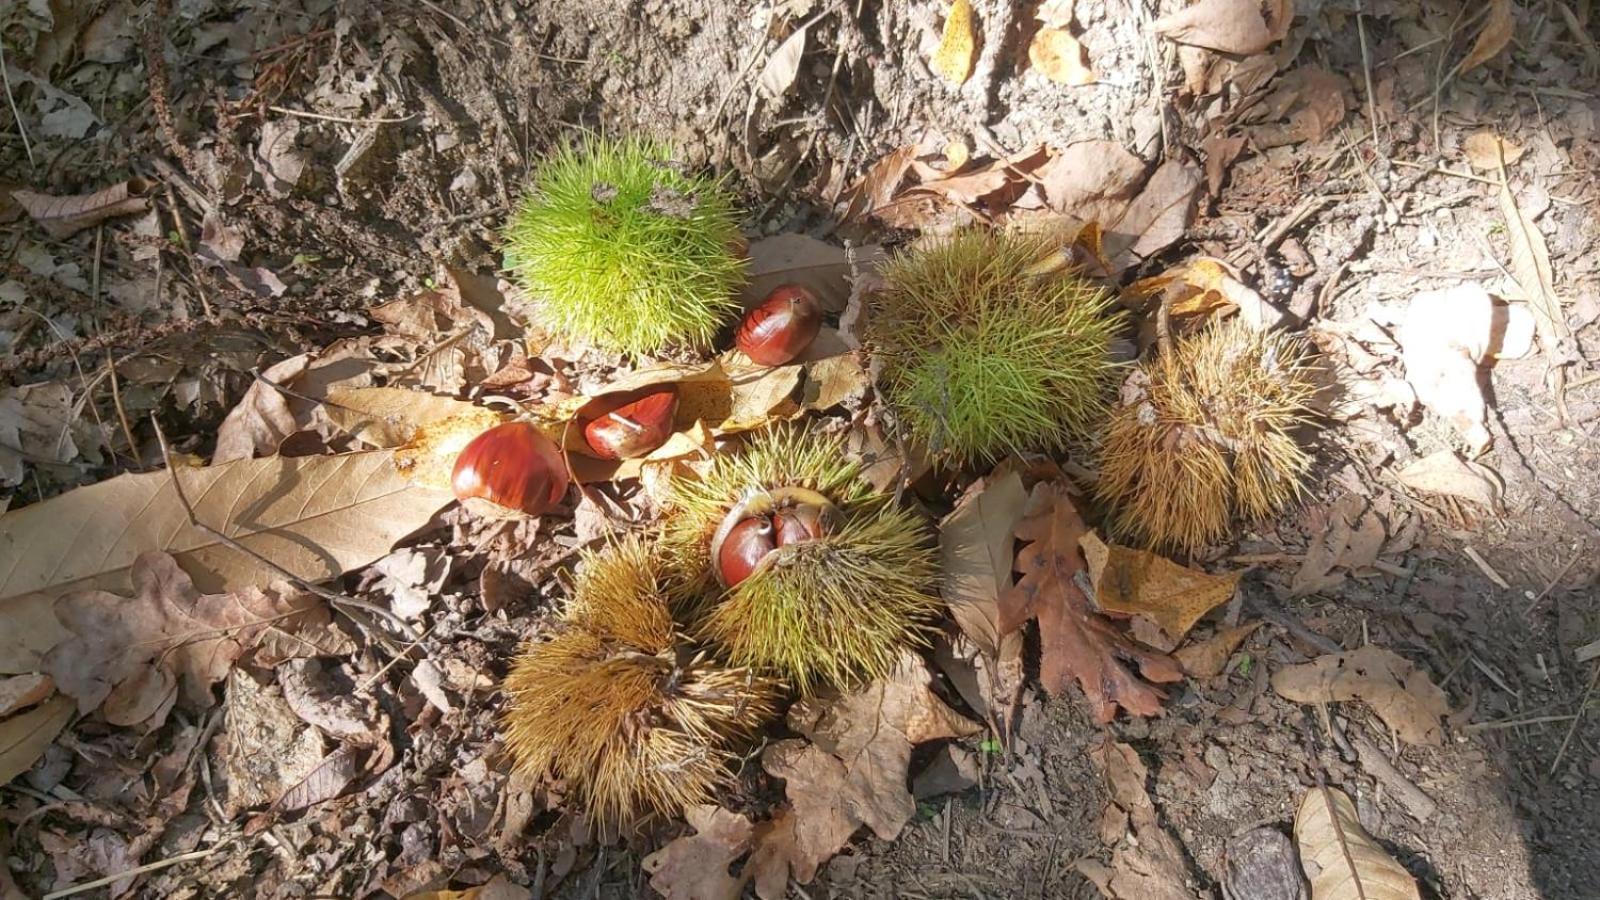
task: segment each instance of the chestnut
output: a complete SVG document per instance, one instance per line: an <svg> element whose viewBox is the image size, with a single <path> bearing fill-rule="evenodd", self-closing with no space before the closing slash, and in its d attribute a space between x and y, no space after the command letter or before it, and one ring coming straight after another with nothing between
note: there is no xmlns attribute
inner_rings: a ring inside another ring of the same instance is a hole
<svg viewBox="0 0 1600 900"><path fill-rule="evenodd" d="M773 515L777 546L786 546L820 539L832 530L832 516L829 507L803 503L781 508Z"/></svg>
<svg viewBox="0 0 1600 900"><path fill-rule="evenodd" d="M810 290L797 284L784 284L771 291L763 302L745 315L736 332L736 346L756 363L769 366L776 366L788 363L805 351L819 333L822 316L821 306Z"/></svg>
<svg viewBox="0 0 1600 900"><path fill-rule="evenodd" d="M459 500L480 499L531 515L540 515L560 502L568 486L568 474L564 459L555 443L528 422L516 421L494 426L476 437L458 454L452 475L452 489Z"/></svg>
<svg viewBox="0 0 1600 900"><path fill-rule="evenodd" d="M768 517L759 515L739 520L724 534L715 551L714 572L724 587L734 587L748 577L768 554L772 553L776 548L773 523Z"/></svg>
<svg viewBox="0 0 1600 900"><path fill-rule="evenodd" d="M585 441L591 451L602 459L615 460L642 457L664 444L671 435L678 402L676 390L670 387L650 394L603 414L583 427Z"/></svg>

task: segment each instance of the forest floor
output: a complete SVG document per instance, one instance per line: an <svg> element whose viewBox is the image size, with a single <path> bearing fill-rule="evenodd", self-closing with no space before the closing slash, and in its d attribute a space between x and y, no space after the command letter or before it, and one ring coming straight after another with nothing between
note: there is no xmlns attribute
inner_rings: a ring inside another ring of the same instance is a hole
<svg viewBox="0 0 1600 900"><path fill-rule="evenodd" d="M750 238L798 232L837 246L899 245L916 232L1059 206L1041 159L1092 170L1103 160L1068 147L1114 141L1147 172L1172 163L1187 179L1177 219L1130 236L1110 282L1119 289L1206 256L1220 261L1318 348L1338 377L1316 441L1317 466L1305 502L1193 561L1212 571L1244 571L1238 597L1197 632L1263 619L1214 675L1176 685L1159 716L1095 724L1076 690L1049 697L1029 681L1009 736L955 742L978 786L925 798L894 841L863 832L795 897L1096 897L1092 873L1118 870L1128 816L1096 760L1108 740L1136 750L1160 827L1178 840L1189 896L1223 896L1242 834L1261 824L1288 831L1299 797L1321 778L1354 796L1364 825L1438 899L1591 897L1600 878L1600 699L1600 254L1600 49L1587 3L1287 2L1263 14L1272 38L1249 52L1218 54L1177 43L1154 26L1183 3L1081 0L1059 20L1084 49L1093 84L1050 80L1028 56L1041 24L1036 3L974 0L977 66L960 86L930 69L949 7L943 0L631 0L625 3L468 0L29 0L0 10L8 105L0 114L0 507L16 513L73 488L161 466L153 415L176 454L211 459L229 412L261 391L252 374L308 353L325 389L340 364L376 383L438 338L371 311L397 299L455 294L436 322L447 334L501 267L497 233L540 155L583 130L664 138L693 166L727 173L745 205ZM234 670L211 709L185 705L131 727L92 713L59 733L0 795L8 889L32 897L163 862L110 885L111 896L370 896L494 884L508 896L649 897L643 859L685 829L672 822L625 838L592 834L547 788L508 777L499 756L497 679L556 591L554 574L588 524L582 512L536 531L478 529L453 512L339 581L342 591L392 610L407 602L434 675L429 689L358 632L322 668L378 697L385 749L318 801L288 815L270 777L249 786L240 757L308 754L324 762L338 741L260 743L247 731L316 731L248 698L306 674L293 660ZM1513 359L1497 332L1458 417L1420 400L1414 297L1466 285L1534 312L1540 339ZM1296 704L1271 688L1275 671L1371 644L1403 657L1449 697L1439 740L1407 743L1364 703ZM429 387L440 394L539 397L562 385L561 369L495 347L468 346ZM130 205L73 229L10 192L66 197L127 184ZM330 446L297 405L275 452L298 457ZM985 187L938 184L949 143L960 142ZM758 87L778 46L806 28L794 74ZM44 650L0 639L0 672L26 677ZM1443 492L1408 466L1454 460Z"/></svg>

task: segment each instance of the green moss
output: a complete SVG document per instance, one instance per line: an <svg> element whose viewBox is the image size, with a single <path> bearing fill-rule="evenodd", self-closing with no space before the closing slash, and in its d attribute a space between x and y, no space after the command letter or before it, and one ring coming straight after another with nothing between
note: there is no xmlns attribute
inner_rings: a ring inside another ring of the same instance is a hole
<svg viewBox="0 0 1600 900"><path fill-rule="evenodd" d="M1107 293L1094 283L1073 273L1034 274L1040 263L1061 251L1054 236L968 230L909 249L892 260L883 271L886 288L875 297L868 331L882 368L880 384L886 399L913 434L937 453L961 462L993 460L1011 451L1051 449L1090 430L1106 413L1108 388L1116 369L1108 359L1108 346L1120 323Z"/></svg>
<svg viewBox="0 0 1600 900"><path fill-rule="evenodd" d="M745 261L734 252L740 241L735 201L721 181L685 172L664 146L646 140L593 140L564 147L538 167L529 191L504 228L506 267L535 302L540 323L564 338L631 355L654 353L676 346L705 348L738 307L734 296L744 277Z"/></svg>

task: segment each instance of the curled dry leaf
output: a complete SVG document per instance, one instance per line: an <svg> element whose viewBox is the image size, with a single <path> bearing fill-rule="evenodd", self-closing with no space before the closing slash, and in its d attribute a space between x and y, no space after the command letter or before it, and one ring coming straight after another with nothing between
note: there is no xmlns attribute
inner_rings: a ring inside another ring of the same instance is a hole
<svg viewBox="0 0 1600 900"><path fill-rule="evenodd" d="M1027 492L1018 473L1007 469L975 483L958 501L956 507L940 524L941 592L959 629L990 657L996 654L1001 642L1000 595L1011 587L1015 529L1026 504Z"/></svg>
<svg viewBox="0 0 1600 900"><path fill-rule="evenodd" d="M307 369L311 359L310 354L302 354L279 362L262 372L263 380L253 381L238 404L218 427L216 448L212 458L212 465L274 453L283 440L298 429L298 425L283 393L267 383L290 387Z"/></svg>
<svg viewBox="0 0 1600 900"><path fill-rule="evenodd" d="M53 680L47 675L39 673L29 673L6 678L0 678L0 719L43 701L56 692Z"/></svg>
<svg viewBox="0 0 1600 900"><path fill-rule="evenodd" d="M746 880L729 874L729 866L750 849L755 826L743 816L712 805L696 805L685 810L684 819L695 832L675 839L643 860L643 869L650 877L651 886L669 900L739 900Z"/></svg>
<svg viewBox="0 0 1600 900"><path fill-rule="evenodd" d="M1302 864L1310 880L1312 900L1420 900L1420 892L1413 877L1367 833L1360 823L1354 803L1345 792L1336 787L1311 788L1302 797L1297 810L1294 830Z"/></svg>
<svg viewBox="0 0 1600 900"><path fill-rule="evenodd" d="M1479 463L1465 461L1452 451L1439 451L1412 462L1395 473L1396 478L1403 484L1415 490L1452 496L1477 503L1491 510L1499 510L1504 489L1499 476L1491 469Z"/></svg>
<svg viewBox="0 0 1600 900"><path fill-rule="evenodd" d="M940 41L930 65L935 73L954 85L961 85L971 76L976 60L976 31L971 0L952 0Z"/></svg>
<svg viewBox="0 0 1600 900"><path fill-rule="evenodd" d="M150 552L137 558L130 573L136 591L130 598L103 591L82 591L60 598L55 609L61 622L74 635L46 654L42 665L63 693L77 700L81 712L89 713L105 702L116 704L109 716L130 725L156 714L171 702L171 692L181 684L185 698L200 709L212 704L211 687L224 678L243 654L254 648L268 631L292 632L331 627L331 617L324 603L312 595L249 587L230 594L202 594L170 554Z"/></svg>
<svg viewBox="0 0 1600 900"><path fill-rule="evenodd" d="M854 692L829 700L801 701L789 710L789 725L810 740L792 739L771 744L763 754L763 765L770 775L783 779L792 814L779 829L766 831L749 867L758 871L757 884L782 888L784 876L803 884L811 882L819 865L839 851L857 830L866 825L883 840L893 840L916 813L916 801L907 789L908 767L915 744L973 734L980 728L951 709L930 690L931 677L921 658L908 653L894 674ZM781 893L762 893L762 897L782 897Z"/></svg>
<svg viewBox="0 0 1600 900"><path fill-rule="evenodd" d="M69 698L58 696L34 708L0 721L0 785L5 785L18 775L31 768L73 716L76 707Z"/></svg>
<svg viewBox="0 0 1600 900"><path fill-rule="evenodd" d="M764 96L772 100L781 100L795 81L804 54L807 37L807 28L799 28L776 49L763 68L758 80L758 86Z"/></svg>
<svg viewBox="0 0 1600 900"><path fill-rule="evenodd" d="M1095 592L1095 600L1101 610L1122 616L1142 616L1158 626L1164 634L1169 649L1181 641L1200 618L1233 597L1239 581L1239 573L1216 575L1181 566L1150 551L1105 544L1094 533L1087 533L1080 540Z"/></svg>
<svg viewBox="0 0 1600 900"><path fill-rule="evenodd" d="M1471 50L1460 64L1459 73L1465 74L1497 56L1510 44L1514 29L1512 0L1489 0L1488 14Z"/></svg>
<svg viewBox="0 0 1600 900"><path fill-rule="evenodd" d="M1232 655L1249 635L1259 628L1262 622L1257 621L1220 630L1210 638L1178 649L1173 655L1186 674L1192 677L1206 678L1216 676L1222 672Z"/></svg>
<svg viewBox="0 0 1600 900"><path fill-rule="evenodd" d="M1101 223L1103 253L1115 275L1161 251L1181 237L1193 220L1197 200L1204 181L1200 167L1187 158L1177 157L1163 162L1119 216Z"/></svg>
<svg viewBox="0 0 1600 900"><path fill-rule="evenodd" d="M59 240L113 217L141 212L147 209L149 204L144 194L152 187L151 183L136 177L89 194L55 196L24 190L13 190L12 197L51 237Z"/></svg>
<svg viewBox="0 0 1600 900"><path fill-rule="evenodd" d="M1087 532L1067 490L1059 484L1043 482L1035 486L1015 533L1018 541L1027 543L1017 553L1015 569L1023 574L1014 586L1001 597L1001 634L1014 630L1029 618L1037 618L1040 636L1040 681L1045 690L1059 696L1074 680L1081 687L1097 722L1110 722L1119 707L1134 715L1148 716L1158 714L1164 694L1124 666L1124 660L1136 664L1145 680L1173 683L1182 679L1182 672L1170 657L1135 643L1110 621L1096 611L1084 590L1092 590L1079 542Z"/></svg>
<svg viewBox="0 0 1600 900"><path fill-rule="evenodd" d="M1322 656L1308 663L1279 670L1270 678L1274 691L1288 700L1301 703L1324 703L1355 700L1367 702L1400 739L1413 744L1435 746L1441 742L1443 718L1449 713L1449 704L1444 692L1434 684L1426 672L1392 652L1370 644L1357 650Z"/></svg>

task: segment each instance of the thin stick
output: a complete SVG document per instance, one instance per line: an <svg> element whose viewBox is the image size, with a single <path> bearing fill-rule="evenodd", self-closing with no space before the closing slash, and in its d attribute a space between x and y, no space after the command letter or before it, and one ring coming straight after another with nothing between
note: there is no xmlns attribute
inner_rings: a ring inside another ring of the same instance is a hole
<svg viewBox="0 0 1600 900"><path fill-rule="evenodd" d="M1570 571L1579 559L1584 555L1581 545L1573 556L1538 595L1532 600L1524 612L1525 616L1532 613L1539 603L1554 590L1557 585Z"/></svg>
<svg viewBox="0 0 1600 900"><path fill-rule="evenodd" d="M383 117L355 118L326 114L275 106L268 106L268 110L282 114L311 119L356 125L395 123L404 122L416 117L415 113L400 117Z"/></svg>
<svg viewBox="0 0 1600 900"><path fill-rule="evenodd" d="M1356 17L1360 47L1363 64L1366 90L1369 108L1369 114L1372 140L1375 148L1379 145L1378 117L1372 73L1372 67L1369 55L1367 36L1364 23L1364 4L1358 2ZM1354 147L1350 150L1354 154Z"/></svg>
<svg viewBox="0 0 1600 900"><path fill-rule="evenodd" d="M235 551L242 553L277 572L297 588L310 592L348 613L350 608L359 609L383 617L408 640L419 643L420 638L410 624L390 610L369 602L330 591L306 580L228 535L200 520L183 489L171 460L170 449L158 420L153 413L151 417L166 468L175 493L184 509L190 525L212 536Z"/></svg>
<svg viewBox="0 0 1600 900"><path fill-rule="evenodd" d="M4 42L0 42L0 81L3 81L6 97L23 143L26 155L31 169L36 167L27 132L14 98L7 71L4 52Z"/></svg>
<svg viewBox="0 0 1600 900"><path fill-rule="evenodd" d="M107 364L108 375L111 387L114 409L129 445L129 455L137 464L139 460L138 447L128 418L120 397L119 381L109 346L107 352Z"/></svg>
<svg viewBox="0 0 1600 900"><path fill-rule="evenodd" d="M166 868L186 862L199 860L211 856L231 843L233 839L228 838L205 850L194 851L140 866L95 880L43 895L42 900L55 900L67 897L112 884L123 879Z"/></svg>
<svg viewBox="0 0 1600 900"><path fill-rule="evenodd" d="M1579 724L1582 720L1590 699L1600 681L1600 665L1596 665L1589 684L1583 695L1578 708L1559 748L1558 753L1549 770L1548 775L1552 778L1558 769L1570 744Z"/></svg>
<svg viewBox="0 0 1600 900"><path fill-rule="evenodd" d="M1485 731L1574 720L1576 716L1572 714L1543 716L1519 719L1501 720L1467 724L1460 729L1464 732L1470 732Z"/></svg>

